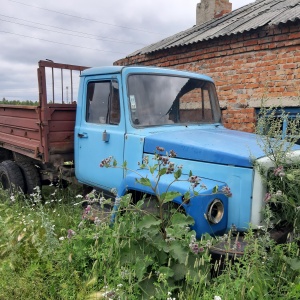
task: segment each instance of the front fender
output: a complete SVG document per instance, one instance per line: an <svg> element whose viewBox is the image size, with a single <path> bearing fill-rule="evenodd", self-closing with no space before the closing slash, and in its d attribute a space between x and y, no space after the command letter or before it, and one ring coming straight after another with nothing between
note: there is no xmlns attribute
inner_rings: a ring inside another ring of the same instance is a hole
<svg viewBox="0 0 300 300"><path fill-rule="evenodd" d="M189 181L189 175L181 175L180 180L175 180L174 175L172 174L166 174L160 177L158 184L157 184L158 173L151 174L148 169L142 169L127 174L118 189L118 196L120 197L126 194L127 191L132 190L154 195L157 193L160 194L169 191L179 192L182 196L176 197L172 201L180 205L185 209L186 213L194 219L195 223L191 228L196 231L197 239L203 234L208 233L213 235L222 234L225 232L227 227L228 205L228 199L220 190L227 185L225 183L208 179L202 178L200 184L194 189L199 193L195 195ZM224 211L222 219L216 224L211 222L207 219L207 215L210 208L215 199L218 199L223 205ZM147 186L140 183L137 180L143 178L148 178L152 186ZM188 191L190 191L191 197L188 202L183 202L183 195ZM218 186L218 193L214 192L216 186ZM152 189L157 185L156 192ZM201 188L201 186L205 186L207 188Z"/></svg>

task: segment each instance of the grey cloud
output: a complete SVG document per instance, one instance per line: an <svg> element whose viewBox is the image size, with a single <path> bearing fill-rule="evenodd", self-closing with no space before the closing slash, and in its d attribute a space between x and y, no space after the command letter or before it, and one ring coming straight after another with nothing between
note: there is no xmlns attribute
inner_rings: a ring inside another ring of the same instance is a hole
<svg viewBox="0 0 300 300"><path fill-rule="evenodd" d="M1 47L0 58L0 100L4 97L37 100L37 85L36 74L37 62L42 59L51 59L56 62L89 66L111 65L115 61L143 47L194 25L196 5L200 0L144 0L110 1L88 0L71 0L44 2L37 0L20 0L24 5L8 0L2 0L0 19L8 21L0 21L0 43ZM105 37L121 41L127 41L133 44L93 39L88 34ZM251 0L231 0L235 8L251 2ZM67 29L74 32L65 31L68 34L62 34L52 31L64 31L61 29L40 25L44 24ZM17 18L39 23L35 24L19 20ZM23 23L32 27L12 23L12 22ZM48 30L41 30L36 27L41 27ZM83 38L79 35L87 36L91 38ZM11 32L12 34L1 32L2 31Z"/></svg>

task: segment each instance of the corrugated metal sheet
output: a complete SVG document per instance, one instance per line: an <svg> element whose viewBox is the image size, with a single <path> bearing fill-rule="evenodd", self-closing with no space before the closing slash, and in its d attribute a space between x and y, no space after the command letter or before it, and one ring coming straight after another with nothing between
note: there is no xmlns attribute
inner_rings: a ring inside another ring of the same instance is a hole
<svg viewBox="0 0 300 300"><path fill-rule="evenodd" d="M201 41L217 38L221 36L237 34L267 25L276 25L290 21L295 21L300 18L300 0L256 0L256 1L240 8L220 18L211 20L203 24L193 27L167 38L136 51L128 56L131 56L149 53L165 49L192 44Z"/></svg>

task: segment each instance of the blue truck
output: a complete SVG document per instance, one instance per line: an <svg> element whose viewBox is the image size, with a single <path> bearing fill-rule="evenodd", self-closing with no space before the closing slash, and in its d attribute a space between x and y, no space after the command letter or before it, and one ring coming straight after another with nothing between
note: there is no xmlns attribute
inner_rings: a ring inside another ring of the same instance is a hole
<svg viewBox="0 0 300 300"><path fill-rule="evenodd" d="M175 179L172 174L166 174L159 182L159 189L162 193L168 189L184 194L192 187L189 180L191 174L200 178L204 188L187 202L182 197L175 197L173 201L184 208L185 212L195 219L194 228L199 238L203 233L221 234L227 231L233 226L239 231L245 231L251 226L261 226L266 188L259 172L254 168L254 161L268 168L273 167L272 162L263 152L257 142L257 135L226 129L222 124L221 112L214 83L210 77L199 74L176 70L153 67L133 66L116 66L89 68L55 63L47 61L40 61L38 70L39 88L39 106L0 105L0 177L2 186L8 190L17 185L26 193L31 193L35 185L42 185L61 178L69 180L74 174L78 182L104 192L116 187L119 198L128 192L133 195L150 194L154 193L150 188L136 182L141 176L155 181L147 169L141 169L139 163L146 159L151 163L160 149L176 153L172 159L173 165L180 166L183 180L177 181L169 187L170 182ZM63 74L70 74L71 82L75 81L74 72L78 72L80 79L77 100L73 94L73 87L67 89L72 98L65 100ZM107 157L113 157L121 166L126 161L126 168L102 168L98 165ZM54 89L58 86L62 93L59 102L55 97ZM60 84L55 79L55 69L59 70ZM291 154L294 159L300 156L299 149ZM46 75L50 72L50 83L46 80ZM75 161L72 167L65 162ZM230 187L230 194L222 192Z"/></svg>

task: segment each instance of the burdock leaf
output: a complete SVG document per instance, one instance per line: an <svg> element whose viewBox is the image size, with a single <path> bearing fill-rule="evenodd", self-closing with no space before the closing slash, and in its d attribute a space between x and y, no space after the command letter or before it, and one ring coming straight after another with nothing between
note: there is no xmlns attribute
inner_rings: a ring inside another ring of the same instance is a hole
<svg viewBox="0 0 300 300"><path fill-rule="evenodd" d="M145 186L147 186L151 187L151 182L148 178L144 177L143 177L139 179L136 179L137 182Z"/></svg>
<svg viewBox="0 0 300 300"><path fill-rule="evenodd" d="M167 203L171 201L177 197L181 196L182 194L178 192L171 191L169 192L163 193L161 194L161 198L163 201L163 203Z"/></svg>

